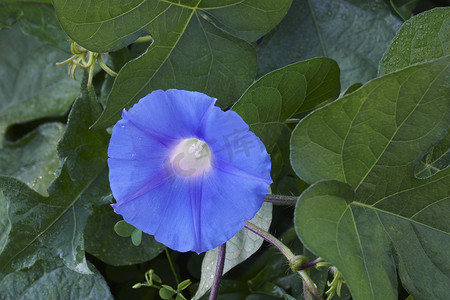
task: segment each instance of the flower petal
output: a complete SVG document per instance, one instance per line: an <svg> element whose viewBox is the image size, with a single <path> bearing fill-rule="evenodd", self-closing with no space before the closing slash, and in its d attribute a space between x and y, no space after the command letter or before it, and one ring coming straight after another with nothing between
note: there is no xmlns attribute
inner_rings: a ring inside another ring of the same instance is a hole
<svg viewBox="0 0 450 300"><path fill-rule="evenodd" d="M143 127L160 134L174 139L185 138L196 136L196 132L200 123L204 116L214 105L215 99L204 94L197 92L170 89L165 92L161 90L157 90L148 95L143 98L129 110L128 117L139 127Z"/></svg>
<svg viewBox="0 0 450 300"><path fill-rule="evenodd" d="M197 233L194 226L193 209L188 197L191 186L189 181L180 177L176 177L171 180L126 203L114 206L115 212L123 216L125 221L131 224L149 234L154 235L156 240L175 250L182 252L189 251L196 248L196 237Z"/></svg>
<svg viewBox="0 0 450 300"><path fill-rule="evenodd" d="M124 114L122 120L118 121L114 127L108 150L108 157L113 158L135 160L148 160L159 161L164 159L167 154L168 141L163 140L159 137L150 135L138 128L126 118L126 114Z"/></svg>
<svg viewBox="0 0 450 300"><path fill-rule="evenodd" d="M204 176L202 188L202 192L201 207L197 208L201 212L200 219L196 221L200 224L201 236L202 238L201 243L195 251L199 253L216 247L224 243L234 236L237 232L243 228L246 220L252 219L262 205L265 196L268 192L269 183L256 179L245 178L231 174L224 173L217 170L209 176Z"/></svg>
<svg viewBox="0 0 450 300"><path fill-rule="evenodd" d="M135 198L164 183L171 178L170 170L165 169L163 162L162 164L157 161L150 163L148 161L128 160L110 158L108 159L110 184L113 195L117 202L119 204L130 201Z"/></svg>
<svg viewBox="0 0 450 300"><path fill-rule="evenodd" d="M250 131L248 126L236 112L232 111L222 112L219 107L214 107L205 120L203 136L204 140L209 146L213 155L213 159L218 166L227 169L229 173L232 169L241 174L246 173L250 176L262 177L271 183L270 171L271 167L270 158L266 150L264 145L258 137Z"/></svg>

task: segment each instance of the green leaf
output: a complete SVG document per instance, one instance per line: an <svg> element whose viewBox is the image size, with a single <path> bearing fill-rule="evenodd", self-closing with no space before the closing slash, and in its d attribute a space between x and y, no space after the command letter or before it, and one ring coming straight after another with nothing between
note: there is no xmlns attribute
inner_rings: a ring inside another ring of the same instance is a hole
<svg viewBox="0 0 450 300"><path fill-rule="evenodd" d="M450 8L446 7L431 9L412 18L403 24L384 55L379 68L380 75L396 71L413 64L424 62L450 54ZM447 167L450 163L450 137L448 132L447 137L442 139L435 147L429 150L427 155L424 157L416 168L415 173L418 178L427 178Z"/></svg>
<svg viewBox="0 0 450 300"><path fill-rule="evenodd" d="M24 33L37 38L43 42L57 47L65 52L69 52L69 44L67 43L68 37L60 26L55 13L51 1L41 0L43 1L8 1L2 0L0 3L0 29L10 27L17 22Z"/></svg>
<svg viewBox="0 0 450 300"><path fill-rule="evenodd" d="M106 168L106 147L110 136L104 131L93 131L88 129L89 124L98 117L100 109L93 92L84 91L83 96L77 99L70 113L66 133L58 145L59 155L64 161L58 177L48 189L49 196L45 197L28 188L25 184L12 178L0 177L0 203L2 214L1 219L5 220L1 229L0 246L0 274L5 274L31 266L39 259L55 259L62 258L65 265L73 270L84 273L90 273L84 256L83 233L87 219L91 212L91 206L107 195L111 193L108 185Z"/></svg>
<svg viewBox="0 0 450 300"><path fill-rule="evenodd" d="M450 7L440 7L424 12L412 18L404 23L394 38L390 46L385 53L380 63L379 70L379 74L381 75L393 72L414 64L424 62L450 54Z"/></svg>
<svg viewBox="0 0 450 300"><path fill-rule="evenodd" d="M50 184L56 177L56 171L60 162L57 156L56 146L63 134L65 129L63 125L59 123L48 123L40 126L35 130L31 132L17 142L5 142L3 146L0 150L0 174L7 176L11 176L24 182L31 188L43 195L47 195L47 189Z"/></svg>
<svg viewBox="0 0 450 300"><path fill-rule="evenodd" d="M287 126L288 120L295 117L301 113L311 110L327 101L331 101L338 97L340 89L339 76L339 68L334 60L327 58L316 58L296 63L274 71L264 76L251 85L232 108L235 111L240 115L249 126L251 131L255 133L264 143L269 153L271 153L280 135L283 128L290 130Z"/></svg>
<svg viewBox="0 0 450 300"><path fill-rule="evenodd" d="M415 8L420 1L421 0L390 0L390 3L393 8L398 15L405 21L411 17L413 9Z"/></svg>
<svg viewBox="0 0 450 300"><path fill-rule="evenodd" d="M181 294L177 294L176 298L174 299L177 300L188 300Z"/></svg>
<svg viewBox="0 0 450 300"><path fill-rule="evenodd" d="M226 248L225 261L223 275L235 266L244 261L257 251L261 246L264 239L244 228L226 243ZM206 253L202 263L200 284L197 291L192 299L198 299L204 295L211 287L213 282L216 269L218 253L218 249L216 248L206 252ZM270 203L264 202L262 207L250 222L263 229L268 231L272 218L272 204Z"/></svg>
<svg viewBox="0 0 450 300"><path fill-rule="evenodd" d="M288 13L279 26L266 36L258 48L259 75L297 61L319 56L327 56L337 61L342 73L342 87L345 89L352 84L358 82L365 82L375 77L377 73L379 60L400 25L399 20L391 14L389 6L382 1L364 0L344 0L340 1L328 0L296 0L292 5Z"/></svg>
<svg viewBox="0 0 450 300"><path fill-rule="evenodd" d="M219 27L233 35L251 42L255 41L275 27L286 14L293 0L280 0L276 1L266 0L246 0L236 4L227 6L222 9L210 10L205 10L204 13Z"/></svg>
<svg viewBox="0 0 450 300"><path fill-rule="evenodd" d="M5 29L0 31L0 76L0 135L2 139L8 125L15 124L44 117L57 116L66 113L74 99L79 93L79 83L69 78L66 74L66 68L57 67L54 63L65 59L67 54L53 47L44 44L36 39L25 36L16 25L9 29Z"/></svg>
<svg viewBox="0 0 450 300"><path fill-rule="evenodd" d="M118 2L113 4L100 1L93 2L86 0L74 2L55 0L54 5L61 24L70 37L85 48L97 52L113 51L126 46L135 41L139 36L152 35L153 43L143 55L125 65L120 72L114 84L105 112L95 125L99 127L107 127L118 120L122 109L127 109L152 90L174 88L199 91L218 98L218 105L228 108L253 80L256 73L256 53L251 45L223 31L227 29L238 35L251 36L254 40L280 22L289 6L290 0L277 1L273 0L260 0L230 1L222 2L210 0L203 5L201 0L188 1L181 4L175 1L160 1L156 0L130 1L125 5ZM225 28L219 28L212 24L212 16L224 23ZM235 14L240 14L244 9L247 15L239 21L235 18ZM104 14L92 14L91 11L108 11Z"/></svg>
<svg viewBox="0 0 450 300"><path fill-rule="evenodd" d="M94 270L94 274L90 275L84 275L73 271L61 264L50 262L41 261L29 269L12 273L4 277L0 282L0 298L6 300L27 299L31 300L64 299L113 299L106 282L99 272L98 272L91 263L89 267Z"/></svg>
<svg viewBox="0 0 450 300"><path fill-rule="evenodd" d="M141 263L151 260L164 250L164 246L155 241L152 236L145 234L142 237L142 243L138 246L132 245L129 237L134 227L128 224L126 232L128 238L122 238L118 237L115 231L117 224L123 224L120 216L115 213L109 204L96 207L86 226L85 233L85 247L87 252L95 256L107 264L115 266L129 265Z"/></svg>
<svg viewBox="0 0 450 300"><path fill-rule="evenodd" d="M122 237L130 237L132 233L136 228L132 225L128 224L126 221L122 220L119 220L114 226L114 230L117 234L118 235Z"/></svg>
<svg viewBox="0 0 450 300"><path fill-rule="evenodd" d="M292 134L291 158L294 169L300 177L313 185L301 195L296 206L295 217L296 230L303 243L312 251L333 264L342 272L354 299L397 299L397 270L403 285L416 299L446 299L450 282L448 251L450 225L448 221L449 199L448 192L450 169L446 169L427 179L421 180L414 177L414 169L419 159L444 136L450 123L450 92L447 85L450 80L450 56L407 68L372 81L354 92L314 112L301 121Z"/></svg>
<svg viewBox="0 0 450 300"><path fill-rule="evenodd" d="M376 188L371 183L375 179L383 178L378 169L384 166L398 166L417 159L444 135L448 125L448 90L445 89L449 76L447 68L450 56L430 63L410 67L401 71L373 80L356 91L316 111L301 121L295 130L291 140L291 158L294 170L305 182L312 183L325 179L334 179L348 183L356 190L360 185L372 189ZM401 179L395 179L394 183Z"/></svg>
<svg viewBox="0 0 450 300"><path fill-rule="evenodd" d="M159 32L160 38L155 37L155 43L140 57L127 63L121 70L115 82L107 103L106 109L95 125L101 127L111 125L119 118L123 108L129 108L152 90L174 88L199 91L218 98L217 104L222 107L230 106L235 100L253 80L256 73L256 53L250 44L226 34L207 22L196 13L190 20L191 14L185 17L187 22L191 20L180 40L165 40L166 36L173 36L168 32ZM188 24L181 24L182 16L166 16L171 20L177 20L180 22L171 26L179 29Z"/></svg>
<svg viewBox="0 0 450 300"><path fill-rule="evenodd" d="M141 244L142 238L142 231L138 229L136 229L132 232L131 237L131 239L134 246L139 246Z"/></svg>
<svg viewBox="0 0 450 300"><path fill-rule="evenodd" d="M159 294L162 299L169 299L177 292L171 287L166 285L162 285L164 286L159 290Z"/></svg>
<svg viewBox="0 0 450 300"><path fill-rule="evenodd" d="M189 286L190 286L192 282L190 281L192 280L188 279L183 281L178 284L177 289L179 291L181 291L185 289Z"/></svg>

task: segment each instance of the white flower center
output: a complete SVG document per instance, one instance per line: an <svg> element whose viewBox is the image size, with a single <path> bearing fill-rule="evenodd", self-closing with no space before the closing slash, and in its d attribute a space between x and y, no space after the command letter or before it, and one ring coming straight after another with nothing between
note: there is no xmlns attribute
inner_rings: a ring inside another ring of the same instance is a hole
<svg viewBox="0 0 450 300"><path fill-rule="evenodd" d="M181 176L186 177L196 176L208 171L211 167L211 163L212 155L210 150L208 146L204 141L194 138L189 138L181 141L174 149L170 157L170 161L172 168L177 174Z"/></svg>

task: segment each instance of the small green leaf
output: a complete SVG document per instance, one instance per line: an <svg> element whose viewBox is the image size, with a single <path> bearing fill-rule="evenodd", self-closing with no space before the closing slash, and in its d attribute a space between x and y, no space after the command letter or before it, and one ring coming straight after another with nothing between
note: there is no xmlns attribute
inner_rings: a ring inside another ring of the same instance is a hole
<svg viewBox="0 0 450 300"><path fill-rule="evenodd" d="M178 293L175 299L176 300L187 300L183 295L179 293L179 295Z"/></svg>
<svg viewBox="0 0 450 300"><path fill-rule="evenodd" d="M185 289L190 285L192 284L191 280L190 279L186 279L188 280L185 280L178 284L177 289L179 291L181 291Z"/></svg>
<svg viewBox="0 0 450 300"><path fill-rule="evenodd" d="M139 229L135 229L131 234L131 239L134 246L139 246L141 244L142 240L142 231Z"/></svg>
<svg viewBox="0 0 450 300"><path fill-rule="evenodd" d="M132 233L136 228L132 225L128 224L126 221L122 220L119 220L114 226L114 230L119 236L124 237L130 237Z"/></svg>
<svg viewBox="0 0 450 300"><path fill-rule="evenodd" d="M261 246L263 242L263 239L257 235L244 228L226 243L226 251L223 275L235 266L244 261L257 251ZM218 253L218 249L216 248L206 252L206 253L202 263L200 283L198 289L193 298L194 299L198 299L204 295L211 287L213 282L216 269ZM261 208L255 216L250 222L263 229L268 231L272 218L272 204L270 203L264 202Z"/></svg>
<svg viewBox="0 0 450 300"><path fill-rule="evenodd" d="M170 286L168 285L162 285L162 287L173 293L176 293L176 290Z"/></svg>
<svg viewBox="0 0 450 300"><path fill-rule="evenodd" d="M159 290L159 294L162 299L171 299L172 296L176 294L176 291L171 287L167 285L163 285L163 287Z"/></svg>
<svg viewBox="0 0 450 300"><path fill-rule="evenodd" d="M424 62L450 54L450 7L440 7L422 13L410 19L403 24L397 33L389 47L384 54L379 66L379 74L381 75L393 72L414 64Z"/></svg>

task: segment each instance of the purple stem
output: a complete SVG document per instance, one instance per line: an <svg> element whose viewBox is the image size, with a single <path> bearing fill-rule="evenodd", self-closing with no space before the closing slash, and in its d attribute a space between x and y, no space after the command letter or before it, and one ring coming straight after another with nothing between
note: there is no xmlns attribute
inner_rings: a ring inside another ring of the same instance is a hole
<svg viewBox="0 0 450 300"><path fill-rule="evenodd" d="M213 284L211 288L210 297L209 295L209 300L213 300L217 299L218 294L219 290L219 286L221 281L224 267L225 256L226 252L226 242L218 247L218 257L215 276Z"/></svg>
<svg viewBox="0 0 450 300"><path fill-rule="evenodd" d="M322 257L321 259L320 257L316 259L305 263L301 265L300 266L298 270L298 271L309 268L310 267L315 266L317 263L322 261Z"/></svg>

